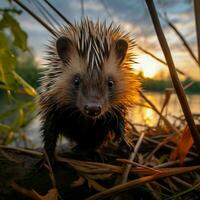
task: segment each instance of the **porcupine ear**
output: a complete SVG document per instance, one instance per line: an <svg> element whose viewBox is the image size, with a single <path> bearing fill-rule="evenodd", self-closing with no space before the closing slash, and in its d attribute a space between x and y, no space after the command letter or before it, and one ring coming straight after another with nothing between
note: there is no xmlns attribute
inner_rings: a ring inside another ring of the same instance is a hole
<svg viewBox="0 0 200 200"><path fill-rule="evenodd" d="M62 36L61 37L57 39L56 43L56 47L59 58L60 57L63 62L67 62L69 59L69 53L72 47L72 43L70 39L66 37Z"/></svg>
<svg viewBox="0 0 200 200"><path fill-rule="evenodd" d="M128 48L128 44L127 41L123 39L120 39L116 41L116 46L115 46L117 58L120 60L121 63L124 59Z"/></svg>

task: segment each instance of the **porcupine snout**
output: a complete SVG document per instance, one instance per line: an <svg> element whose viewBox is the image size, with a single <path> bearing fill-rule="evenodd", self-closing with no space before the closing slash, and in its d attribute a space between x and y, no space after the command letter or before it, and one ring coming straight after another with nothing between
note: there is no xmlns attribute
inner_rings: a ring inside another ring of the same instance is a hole
<svg viewBox="0 0 200 200"><path fill-rule="evenodd" d="M84 113L89 116L93 117L97 117L101 112L101 105L100 105L96 103L89 103L85 105L84 108Z"/></svg>

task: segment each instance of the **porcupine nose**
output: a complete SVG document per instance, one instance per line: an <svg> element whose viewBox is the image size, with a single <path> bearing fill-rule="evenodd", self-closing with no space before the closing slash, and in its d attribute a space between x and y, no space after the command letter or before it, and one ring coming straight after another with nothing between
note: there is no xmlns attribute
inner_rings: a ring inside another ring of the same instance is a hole
<svg viewBox="0 0 200 200"><path fill-rule="evenodd" d="M101 112L101 106L98 104L97 104L92 103L88 104L84 106L84 110L85 114L91 116L91 117L95 117L99 115Z"/></svg>

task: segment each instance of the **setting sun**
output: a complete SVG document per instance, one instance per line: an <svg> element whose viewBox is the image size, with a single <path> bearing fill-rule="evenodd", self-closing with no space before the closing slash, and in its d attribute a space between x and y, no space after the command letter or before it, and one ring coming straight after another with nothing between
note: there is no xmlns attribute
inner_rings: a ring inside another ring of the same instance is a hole
<svg viewBox="0 0 200 200"><path fill-rule="evenodd" d="M141 55L137 57L137 60L138 64L134 65L134 69L139 72L143 72L142 73L145 78L153 78L158 74L162 67L162 64L161 64L157 62L156 62L152 59L146 55Z"/></svg>

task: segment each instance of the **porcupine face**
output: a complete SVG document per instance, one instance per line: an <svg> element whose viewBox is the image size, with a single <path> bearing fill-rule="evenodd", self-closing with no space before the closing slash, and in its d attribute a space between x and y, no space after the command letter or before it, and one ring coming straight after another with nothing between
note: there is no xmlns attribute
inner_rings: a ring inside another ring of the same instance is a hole
<svg viewBox="0 0 200 200"><path fill-rule="evenodd" d="M119 27L115 28L112 24L108 27L104 24L98 22L95 24L90 21L86 20L78 24L76 24L74 29L70 28L64 28L59 32L59 36L53 43L49 51L50 57L49 70L47 71L43 80L43 90L48 92L41 95L41 105L45 98L47 103L50 98L59 107L70 107L88 117L93 118L97 118L107 114L112 114L112 109L118 109L132 105L139 88L139 82L137 78L134 74L131 65L133 62L133 49L134 43L128 36L121 32ZM42 98L43 95L47 97Z"/></svg>

